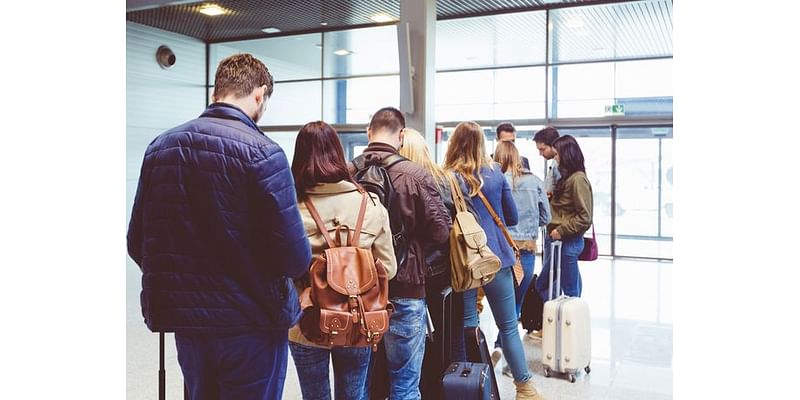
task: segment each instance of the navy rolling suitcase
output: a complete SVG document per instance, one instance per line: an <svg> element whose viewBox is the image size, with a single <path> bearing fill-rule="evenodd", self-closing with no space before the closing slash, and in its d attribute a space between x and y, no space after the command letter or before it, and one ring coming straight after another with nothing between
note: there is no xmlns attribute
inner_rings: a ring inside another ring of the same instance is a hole
<svg viewBox="0 0 800 400"><path fill-rule="evenodd" d="M446 371L443 380L444 393L448 399L469 400L498 400L494 395L494 390L490 364L463 362L453 362Z"/></svg>
<svg viewBox="0 0 800 400"><path fill-rule="evenodd" d="M489 365L488 372L491 383L493 399L499 399L499 394L496 377L494 371L487 342L482 330L478 327L467 327L464 331L464 336L467 359L474 363L481 363Z"/></svg>

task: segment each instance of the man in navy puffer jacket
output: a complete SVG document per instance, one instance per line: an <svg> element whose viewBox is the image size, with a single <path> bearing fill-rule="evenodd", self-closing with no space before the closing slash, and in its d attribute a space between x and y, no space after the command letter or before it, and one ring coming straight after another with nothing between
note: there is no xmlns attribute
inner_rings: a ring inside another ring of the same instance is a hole
<svg viewBox="0 0 800 400"><path fill-rule="evenodd" d="M286 370L288 352L287 331L300 317L299 301L290 279L304 274L308 269L311 253L297 205L293 179L284 151L259 130L256 123L263 114L273 89L273 79L263 63L247 53L225 58L219 65L215 79L214 101L200 117L159 135L146 149L128 232L128 252L143 271L141 303L145 323L153 332L174 332L180 365L192 398L247 399L281 399Z"/></svg>

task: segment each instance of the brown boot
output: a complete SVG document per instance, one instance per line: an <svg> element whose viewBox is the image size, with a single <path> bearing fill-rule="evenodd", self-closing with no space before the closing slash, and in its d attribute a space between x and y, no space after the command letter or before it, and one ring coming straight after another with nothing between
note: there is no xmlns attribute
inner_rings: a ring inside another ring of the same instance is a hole
<svg viewBox="0 0 800 400"><path fill-rule="evenodd" d="M543 400L542 396L540 396L535 387L532 379L527 380L529 381L523 382L514 382L516 389L516 400Z"/></svg>

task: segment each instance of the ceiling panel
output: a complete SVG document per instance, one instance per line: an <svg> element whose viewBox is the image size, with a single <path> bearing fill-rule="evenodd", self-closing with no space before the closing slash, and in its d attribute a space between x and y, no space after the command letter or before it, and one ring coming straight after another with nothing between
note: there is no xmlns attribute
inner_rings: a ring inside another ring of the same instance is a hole
<svg viewBox="0 0 800 400"><path fill-rule="evenodd" d="M208 2L199 2L152 0L128 0L126 19L130 21L189 36L208 42L218 42L267 37L271 35L262 32L261 28L274 27L282 30L278 35L295 32L334 30L350 27L377 24L370 17L383 13L394 20L399 20L400 0L267 0L263 1L249 0L217 0L213 2L227 11L224 15L210 16L199 13L202 6ZM601 3L609 3L609 1L588 0L491 0L477 1L455 0L437 0L437 19L445 19L513 11L529 11L539 9Z"/></svg>
<svg viewBox="0 0 800 400"><path fill-rule="evenodd" d="M560 9L551 11L551 45L550 58L552 63L584 61L603 59L618 59L672 56L672 0L656 0Z"/></svg>

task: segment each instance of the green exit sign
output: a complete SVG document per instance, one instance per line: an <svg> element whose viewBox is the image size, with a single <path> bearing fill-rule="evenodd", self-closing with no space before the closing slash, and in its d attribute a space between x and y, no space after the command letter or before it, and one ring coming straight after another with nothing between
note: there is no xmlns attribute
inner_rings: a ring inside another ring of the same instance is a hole
<svg viewBox="0 0 800 400"><path fill-rule="evenodd" d="M605 114L608 115L614 116L621 115L625 115L625 109L624 105L620 104L615 104L613 105L609 105L605 106Z"/></svg>

